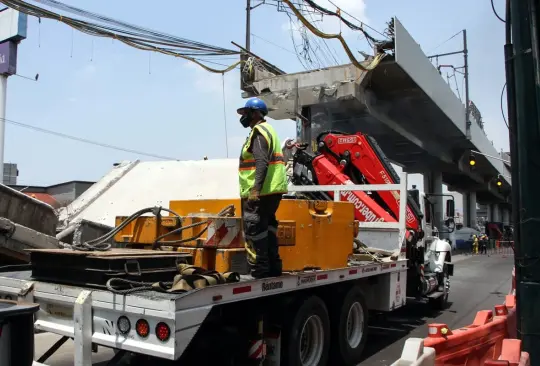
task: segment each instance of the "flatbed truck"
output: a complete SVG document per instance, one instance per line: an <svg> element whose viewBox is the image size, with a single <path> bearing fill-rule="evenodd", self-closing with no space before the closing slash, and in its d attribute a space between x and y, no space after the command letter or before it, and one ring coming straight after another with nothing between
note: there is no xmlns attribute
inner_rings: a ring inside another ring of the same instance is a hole
<svg viewBox="0 0 540 366"><path fill-rule="evenodd" d="M347 267L328 270L309 270L284 274L279 277L210 286L178 294L173 294L150 291L121 295L105 290L32 280L30 271L11 271L0 273L0 298L37 303L40 307L35 319L35 330L62 335L61 343L71 338L74 342L74 365L91 366L91 352L101 346L114 349L116 354L110 365L142 364L200 364L241 365L245 364L325 366L342 364L354 365L361 361L363 349L368 336L368 319L370 311L389 312L404 306L409 296L417 298L434 293L438 305L445 306L449 292L449 277L453 272L448 243L427 232L424 238L426 247L421 276L423 285L416 286L413 294L406 289L411 273L405 242L407 200L400 200L398 222L360 222L358 239L395 249L396 256L374 261L350 261ZM312 186L290 186L290 192L332 191L337 202L342 191L399 191L401 197L407 197L407 174L402 174L399 184ZM46 363L46 356L38 361ZM327 243L330 251L333 243Z"/></svg>

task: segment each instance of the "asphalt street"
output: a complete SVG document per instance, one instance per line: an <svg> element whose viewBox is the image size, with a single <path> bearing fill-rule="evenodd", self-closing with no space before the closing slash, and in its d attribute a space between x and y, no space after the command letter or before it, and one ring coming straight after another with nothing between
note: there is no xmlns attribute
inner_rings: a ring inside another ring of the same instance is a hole
<svg viewBox="0 0 540 366"><path fill-rule="evenodd" d="M403 308L385 316L373 316L370 322L369 336L364 353L366 359L359 365L368 366L381 366L390 365L400 357L405 340L410 337L424 338L427 334L427 327L429 323L445 323L452 329L472 323L477 311L491 309L498 304L502 304L511 287L511 272L513 264L513 256L504 258L501 254L489 256L457 256L453 258L455 264L454 275L451 280L450 303L448 309L438 312L433 312L427 304L411 302ZM68 341L61 349L46 362L49 366L73 366L73 353L72 342ZM50 334L38 334L36 338L36 357L42 354L60 337ZM101 348L99 353L93 355L93 362L98 364L112 357L112 350Z"/></svg>
<svg viewBox="0 0 540 366"><path fill-rule="evenodd" d="M495 305L502 304L511 288L511 273L514 262L513 256L504 257L499 254L490 256L472 256L455 258L454 275L451 279L451 290L449 298L449 307L442 311L435 312L430 309L428 304L410 302L405 306L388 316L370 320L369 336L364 353L365 359L360 365L365 366L383 366L390 365L399 359L406 339L410 337L426 338L427 334L427 328L429 323L446 323L452 330L472 323L477 311L492 309Z"/></svg>

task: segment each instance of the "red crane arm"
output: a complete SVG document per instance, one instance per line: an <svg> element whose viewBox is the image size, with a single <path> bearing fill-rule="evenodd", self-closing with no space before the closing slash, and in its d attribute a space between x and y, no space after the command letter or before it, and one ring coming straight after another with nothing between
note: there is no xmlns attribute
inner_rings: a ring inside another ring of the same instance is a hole
<svg viewBox="0 0 540 366"><path fill-rule="evenodd" d="M399 184L399 178L375 140L361 133L349 134L327 133L319 142L319 153L331 161L342 175L347 176L357 184ZM385 204L395 220L398 220L400 195L399 191L381 191L375 192ZM417 232L421 229L421 213L415 203L409 198L406 213L406 227ZM386 211L381 206L380 210L376 210L378 217L383 217L380 211ZM378 204L366 194L363 195L372 202Z"/></svg>

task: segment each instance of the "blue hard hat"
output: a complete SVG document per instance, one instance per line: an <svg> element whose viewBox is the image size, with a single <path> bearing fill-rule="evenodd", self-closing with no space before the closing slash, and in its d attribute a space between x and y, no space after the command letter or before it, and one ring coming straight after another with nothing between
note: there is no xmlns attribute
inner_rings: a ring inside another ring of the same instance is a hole
<svg viewBox="0 0 540 366"><path fill-rule="evenodd" d="M268 109L265 102L262 100L258 98L250 98L246 103L244 107L237 109L237 113L242 115L245 114L246 109L259 110L265 117L268 113Z"/></svg>

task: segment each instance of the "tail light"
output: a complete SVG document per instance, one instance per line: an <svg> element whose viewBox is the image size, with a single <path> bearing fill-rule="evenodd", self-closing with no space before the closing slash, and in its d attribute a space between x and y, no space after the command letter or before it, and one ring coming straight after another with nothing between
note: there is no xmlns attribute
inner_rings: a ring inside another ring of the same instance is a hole
<svg viewBox="0 0 540 366"><path fill-rule="evenodd" d="M147 321L143 319L139 319L136 323L136 331L139 336L143 338L149 337L148 336L150 332L150 328L149 325Z"/></svg>
<svg viewBox="0 0 540 366"><path fill-rule="evenodd" d="M170 337L170 329L168 325L162 322L161 322L157 324L156 329L156 335L159 340L163 342L166 342Z"/></svg>
<svg viewBox="0 0 540 366"><path fill-rule="evenodd" d="M131 328L131 324L129 320L126 316L122 316L118 318L117 323L117 327L121 334L122 333L124 335L128 334L130 332Z"/></svg>

